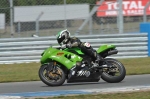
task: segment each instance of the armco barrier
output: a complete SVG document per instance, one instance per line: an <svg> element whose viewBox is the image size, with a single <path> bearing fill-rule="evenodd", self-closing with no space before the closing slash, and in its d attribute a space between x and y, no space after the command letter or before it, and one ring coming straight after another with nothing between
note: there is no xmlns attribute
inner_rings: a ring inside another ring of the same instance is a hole
<svg viewBox="0 0 150 99"><path fill-rule="evenodd" d="M50 45L54 45L54 47L58 47L58 45L55 37L39 37L33 38L35 37L32 37L28 38L10 38L0 39L0 64L16 63L33 62L39 62L41 56L40 56L44 49L50 46ZM133 34L122 34L104 35L81 35L76 37L78 37L84 42L90 42L94 49L97 49L100 45L105 44L113 44L117 46L117 48L119 51L117 55L113 55L110 57L119 58L127 58L144 57L148 57L148 34L146 33L139 33L135 34L135 33Z"/></svg>

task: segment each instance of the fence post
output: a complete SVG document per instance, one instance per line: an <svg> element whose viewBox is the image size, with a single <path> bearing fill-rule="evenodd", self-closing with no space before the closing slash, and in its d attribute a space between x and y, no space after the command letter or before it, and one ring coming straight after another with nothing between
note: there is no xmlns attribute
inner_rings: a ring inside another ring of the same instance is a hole
<svg viewBox="0 0 150 99"><path fill-rule="evenodd" d="M19 38L21 34L20 35L21 31L21 23L22 22L18 21L18 32Z"/></svg>
<svg viewBox="0 0 150 99"><path fill-rule="evenodd" d="M13 39L14 35L13 24L13 0L9 0L10 4L10 22L11 32L11 36Z"/></svg>
<svg viewBox="0 0 150 99"><path fill-rule="evenodd" d="M40 36L39 35L39 20L43 14L43 12L41 12L37 18L36 21L36 35Z"/></svg>
<svg viewBox="0 0 150 99"><path fill-rule="evenodd" d="M150 0L149 1L146 5L144 9L143 21L146 22L147 22L146 11L150 4Z"/></svg>
<svg viewBox="0 0 150 99"><path fill-rule="evenodd" d="M150 23L141 23L140 26L140 33L148 33L148 55L150 58Z"/></svg>
<svg viewBox="0 0 150 99"><path fill-rule="evenodd" d="M118 0L118 4L119 8L118 13L118 20L119 28L119 32L120 34L123 33L123 12L122 5L123 7L122 3L123 5L123 0Z"/></svg>
<svg viewBox="0 0 150 99"><path fill-rule="evenodd" d="M64 0L64 29L67 29L67 23L66 12L67 14L66 5L66 0Z"/></svg>

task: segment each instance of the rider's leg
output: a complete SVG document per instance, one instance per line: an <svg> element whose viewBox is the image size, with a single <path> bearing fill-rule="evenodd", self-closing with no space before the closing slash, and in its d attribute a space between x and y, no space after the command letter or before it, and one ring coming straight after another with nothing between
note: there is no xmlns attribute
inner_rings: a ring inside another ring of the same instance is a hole
<svg viewBox="0 0 150 99"><path fill-rule="evenodd" d="M95 62L100 63L103 59L95 50L95 58L96 56Z"/></svg>
<svg viewBox="0 0 150 99"><path fill-rule="evenodd" d="M98 62L99 63L102 59L102 58L96 51L96 49L95 51L89 43L88 44L86 43L82 43L80 47L82 52L83 52L91 57L93 61ZM87 47L87 45L88 45L88 46Z"/></svg>

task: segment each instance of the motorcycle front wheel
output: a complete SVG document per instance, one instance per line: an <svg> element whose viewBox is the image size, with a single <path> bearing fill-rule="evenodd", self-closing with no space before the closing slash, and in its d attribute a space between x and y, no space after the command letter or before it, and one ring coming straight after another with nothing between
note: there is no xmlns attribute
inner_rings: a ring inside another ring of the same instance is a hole
<svg viewBox="0 0 150 99"><path fill-rule="evenodd" d="M58 86L62 85L65 81L66 78L65 75L64 71L59 67L55 67L57 68L54 70L49 70L46 68L50 65L44 65L40 67L38 74L39 74L39 78L40 78L42 82L49 86Z"/></svg>
<svg viewBox="0 0 150 99"><path fill-rule="evenodd" d="M126 74L126 70L123 64L119 61L115 59L109 58L107 58L104 60L105 64L106 65L110 65L108 67L110 68L106 68L104 69L102 74L101 77L104 81L111 83L115 83L120 82L125 78Z"/></svg>

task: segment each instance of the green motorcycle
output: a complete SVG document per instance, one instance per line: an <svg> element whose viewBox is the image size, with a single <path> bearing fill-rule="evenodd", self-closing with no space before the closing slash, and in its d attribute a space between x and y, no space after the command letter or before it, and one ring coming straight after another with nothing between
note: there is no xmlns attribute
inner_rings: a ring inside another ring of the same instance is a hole
<svg viewBox="0 0 150 99"><path fill-rule="evenodd" d="M120 82L124 79L126 74L126 70L123 64L117 60L112 58L105 58L108 56L119 53L118 52L118 51L114 45L103 45L98 48L97 53L101 55L103 58L102 62L98 63L93 62L90 56L86 55L78 48L64 48L64 49L60 47L56 48L52 47L52 46L46 49L41 55L42 56L40 62L41 62L41 66L38 73L39 73L39 77L43 83L44 83L49 86L58 86L62 85L66 80L68 82L66 83L83 82L98 82L100 79L101 78L105 81L111 83L115 83ZM71 75L70 77L71 73L72 68L73 68L78 65L79 64L80 64L80 68L73 77Z"/></svg>

